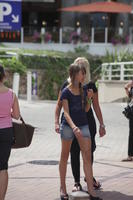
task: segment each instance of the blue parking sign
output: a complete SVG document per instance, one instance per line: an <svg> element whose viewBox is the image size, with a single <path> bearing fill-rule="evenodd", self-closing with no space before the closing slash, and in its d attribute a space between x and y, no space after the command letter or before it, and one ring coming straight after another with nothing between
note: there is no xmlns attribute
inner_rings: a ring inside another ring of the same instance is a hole
<svg viewBox="0 0 133 200"><path fill-rule="evenodd" d="M21 0L0 0L0 31L6 31L4 30L13 31L20 31L21 27Z"/></svg>

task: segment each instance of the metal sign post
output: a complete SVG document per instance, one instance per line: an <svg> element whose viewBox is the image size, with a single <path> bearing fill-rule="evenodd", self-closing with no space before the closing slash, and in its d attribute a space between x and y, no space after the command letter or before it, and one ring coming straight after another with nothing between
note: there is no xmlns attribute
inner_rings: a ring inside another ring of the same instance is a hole
<svg viewBox="0 0 133 200"><path fill-rule="evenodd" d="M32 99L32 74L29 70L27 73L27 101L31 101Z"/></svg>
<svg viewBox="0 0 133 200"><path fill-rule="evenodd" d="M15 93L18 98L19 91L19 88L20 76L18 73L14 73L13 78L13 90Z"/></svg>

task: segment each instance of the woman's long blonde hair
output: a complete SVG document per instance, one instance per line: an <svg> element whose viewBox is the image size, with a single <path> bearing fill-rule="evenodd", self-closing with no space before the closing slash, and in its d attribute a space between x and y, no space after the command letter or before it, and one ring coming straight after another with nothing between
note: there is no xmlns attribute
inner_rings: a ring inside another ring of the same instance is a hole
<svg viewBox="0 0 133 200"><path fill-rule="evenodd" d="M79 65L81 67L85 67L86 69L86 75L85 82L83 83L88 83L89 82L91 78L90 71L90 65L88 61L85 57L79 57L74 60L74 64Z"/></svg>

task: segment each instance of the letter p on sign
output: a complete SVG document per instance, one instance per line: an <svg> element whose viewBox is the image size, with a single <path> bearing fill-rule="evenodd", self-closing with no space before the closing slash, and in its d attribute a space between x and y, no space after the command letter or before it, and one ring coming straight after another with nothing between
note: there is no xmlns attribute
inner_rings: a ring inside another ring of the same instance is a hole
<svg viewBox="0 0 133 200"><path fill-rule="evenodd" d="M10 15L12 11L12 8L10 4L6 3L0 3L0 22L3 22L4 20L4 16Z"/></svg>

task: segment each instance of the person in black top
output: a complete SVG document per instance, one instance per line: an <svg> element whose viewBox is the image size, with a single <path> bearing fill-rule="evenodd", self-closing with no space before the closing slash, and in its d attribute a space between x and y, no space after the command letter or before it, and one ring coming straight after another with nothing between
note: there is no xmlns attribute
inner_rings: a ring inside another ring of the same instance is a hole
<svg viewBox="0 0 133 200"><path fill-rule="evenodd" d="M76 138L76 136L73 140L71 147L71 152L70 150L71 156L71 163L72 171L74 178L75 182L73 190L74 191L82 190L82 187L80 183L80 148ZM92 104L95 112L100 124L99 129L99 133L101 137L105 135L106 131L105 132L105 127L103 121L103 119L101 111L99 104L98 96L98 92L95 83L91 82L92 81L89 82L90 77L89 70L88 70L87 80L84 82L88 83L83 87L89 88L87 89L92 89L94 94L92 100ZM90 131L91 135L91 139L92 143L91 142L92 160L92 165L93 163L93 152L95 151L96 147L95 139L96 131L96 124L92 109L91 107L90 110L86 113ZM60 91L56 107L55 116L55 130L58 134L59 130L59 119L60 113L62 106L62 104L60 100L60 95L61 91ZM85 65L86 69L89 69L89 64L87 59L83 57L79 57L73 63ZM93 184L96 189L98 189L102 186L101 185L98 181L96 181L94 177L93 181L94 183ZM69 83L70 79L68 79L63 85L61 89L61 90L66 87Z"/></svg>
<svg viewBox="0 0 133 200"><path fill-rule="evenodd" d="M123 161L133 161L133 116L131 116L129 120L129 130L128 145L128 156L127 158L122 160ZM125 89L126 93L129 98L129 103L130 103L132 102L133 104L133 78L132 81L131 81L125 85Z"/></svg>

